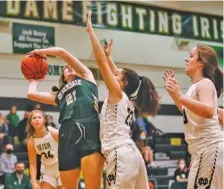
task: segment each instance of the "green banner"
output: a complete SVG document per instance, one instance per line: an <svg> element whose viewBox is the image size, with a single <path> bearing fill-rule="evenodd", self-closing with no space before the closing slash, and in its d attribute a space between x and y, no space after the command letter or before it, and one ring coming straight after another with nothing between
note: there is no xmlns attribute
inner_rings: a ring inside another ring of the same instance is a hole
<svg viewBox="0 0 224 189"><path fill-rule="evenodd" d="M223 43L223 19L221 16L217 16L205 14L200 14L188 12L174 10L152 6L135 4L133 3L117 1L47 1L49 0L41 1L15 1L12 0L8 1L0 1L0 17L14 18L50 22L68 24L86 26L86 17L88 9L93 9L93 19L94 27L142 33L160 35L178 37Z"/></svg>
<svg viewBox="0 0 224 189"><path fill-rule="evenodd" d="M35 25L22 24L14 23L13 26L13 53L17 53L24 54L34 49L47 48L53 46L55 46L55 37L54 28L52 27L39 26Z"/></svg>
<svg viewBox="0 0 224 189"><path fill-rule="evenodd" d="M64 66L58 65L50 65L49 63L48 71L48 75L51 76L60 76L62 72Z"/></svg>
<svg viewBox="0 0 224 189"><path fill-rule="evenodd" d="M216 52L217 53L219 66L223 67L223 47L219 46L211 46Z"/></svg>

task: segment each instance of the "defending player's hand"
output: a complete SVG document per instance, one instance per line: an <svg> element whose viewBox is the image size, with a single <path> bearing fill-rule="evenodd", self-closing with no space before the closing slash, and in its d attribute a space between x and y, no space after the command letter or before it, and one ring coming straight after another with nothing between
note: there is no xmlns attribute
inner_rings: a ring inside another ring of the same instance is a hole
<svg viewBox="0 0 224 189"><path fill-rule="evenodd" d="M164 73L164 77L163 78L166 83L169 79L174 77L174 72L173 71L168 69L168 71L167 69Z"/></svg>
<svg viewBox="0 0 224 189"><path fill-rule="evenodd" d="M87 32L89 32L93 30L92 25L91 17L92 13L91 9L90 11L89 9L87 16L87 27L86 28Z"/></svg>
<svg viewBox="0 0 224 189"><path fill-rule="evenodd" d="M181 95L179 86L176 79L174 78L169 78L165 84L165 87L167 91L175 96L180 97Z"/></svg>
<svg viewBox="0 0 224 189"><path fill-rule="evenodd" d="M113 40L112 38L109 42L109 44L105 44L104 47L104 51L106 55L107 56L111 56L112 50Z"/></svg>

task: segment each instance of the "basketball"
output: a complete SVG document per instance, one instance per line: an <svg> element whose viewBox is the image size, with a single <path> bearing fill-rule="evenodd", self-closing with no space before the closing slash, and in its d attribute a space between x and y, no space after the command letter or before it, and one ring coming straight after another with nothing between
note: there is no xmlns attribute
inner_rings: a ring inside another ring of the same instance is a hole
<svg viewBox="0 0 224 189"><path fill-rule="evenodd" d="M33 80L43 79L46 74L47 74L48 70L48 66L47 59L46 57L42 57L38 55L32 55L28 54L27 56L26 54L22 60L21 65L21 70L26 79L35 79Z"/></svg>

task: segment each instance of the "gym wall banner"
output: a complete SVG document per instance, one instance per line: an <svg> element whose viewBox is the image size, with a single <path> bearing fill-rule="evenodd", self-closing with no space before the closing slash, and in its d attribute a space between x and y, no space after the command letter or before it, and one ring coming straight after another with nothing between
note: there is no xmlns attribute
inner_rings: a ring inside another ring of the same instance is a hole
<svg viewBox="0 0 224 189"><path fill-rule="evenodd" d="M216 52L217 53L219 66L223 68L223 51L224 51L223 47L219 46L214 46L210 45Z"/></svg>
<svg viewBox="0 0 224 189"><path fill-rule="evenodd" d="M86 26L87 12L90 7L93 11L93 19L94 27L101 28L106 28L110 29L151 34L187 38L208 41L212 41L222 43L223 41L223 19L221 16L217 16L205 14L200 14L155 7L155 6L140 5L132 3L117 1L41 1L15 1L12 0L8 1L0 1L0 17L24 19L31 20L77 25Z"/></svg>
<svg viewBox="0 0 224 189"><path fill-rule="evenodd" d="M13 23L13 49L13 53L16 53L25 54L30 51L34 49L47 48L53 46L55 46L55 35L54 28L52 27L41 26L24 24Z"/></svg>

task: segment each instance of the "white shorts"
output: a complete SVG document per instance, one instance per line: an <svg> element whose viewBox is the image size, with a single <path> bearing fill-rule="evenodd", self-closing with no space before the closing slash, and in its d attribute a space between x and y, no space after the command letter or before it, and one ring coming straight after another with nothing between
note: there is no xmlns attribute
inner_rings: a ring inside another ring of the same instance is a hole
<svg viewBox="0 0 224 189"><path fill-rule="evenodd" d="M135 145L129 145L125 146L122 146L111 151L106 157L106 176L109 187L109 189L149 189L148 179L147 177L147 173L144 161L141 154Z"/></svg>
<svg viewBox="0 0 224 189"><path fill-rule="evenodd" d="M60 174L59 170L58 163L54 163L56 164L49 165L51 166L41 165L41 172L40 183L43 182L49 183L51 185L55 188L57 188L57 187L62 185L61 179L60 178Z"/></svg>
<svg viewBox="0 0 224 189"><path fill-rule="evenodd" d="M223 142L221 142L206 147L198 151L196 155L192 155L192 163L188 179L188 189L223 189L224 187L223 181L224 179L224 174L223 149L224 145Z"/></svg>

